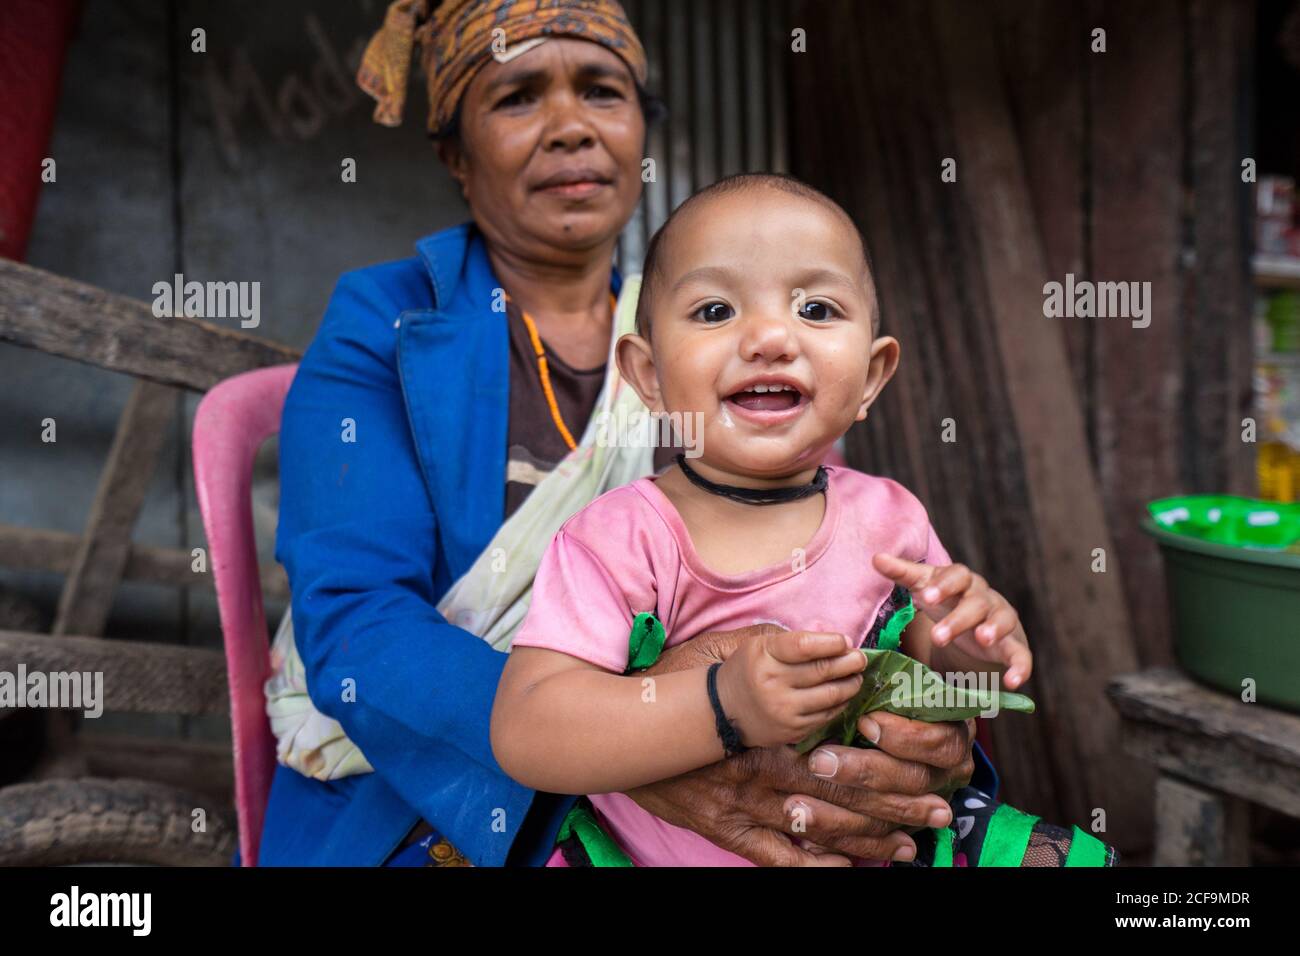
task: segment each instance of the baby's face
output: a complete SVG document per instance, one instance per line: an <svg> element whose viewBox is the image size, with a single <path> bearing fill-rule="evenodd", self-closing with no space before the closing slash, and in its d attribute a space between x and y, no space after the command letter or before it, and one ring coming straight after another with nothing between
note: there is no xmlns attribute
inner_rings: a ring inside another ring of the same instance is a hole
<svg viewBox="0 0 1300 956"><path fill-rule="evenodd" d="M890 339L872 340L872 296L859 238L850 224L820 203L770 188L721 195L687 211L676 225L660 262L662 269L649 332L658 394L649 396L652 410L703 414L702 462L727 474L775 479L818 464L836 439L865 414L897 362L897 345ZM883 346L885 360L872 362Z"/></svg>

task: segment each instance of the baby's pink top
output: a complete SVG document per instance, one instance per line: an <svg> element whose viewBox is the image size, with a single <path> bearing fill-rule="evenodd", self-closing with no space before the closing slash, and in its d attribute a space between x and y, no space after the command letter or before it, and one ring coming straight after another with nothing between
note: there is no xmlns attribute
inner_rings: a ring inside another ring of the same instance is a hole
<svg viewBox="0 0 1300 956"><path fill-rule="evenodd" d="M655 612L666 628L668 648L701 634L769 622L791 629L847 634L859 647L869 637L894 584L875 570L870 559L878 550L938 566L951 563L919 501L896 481L829 466L826 508L822 524L805 548L802 563L795 560L736 575L721 575L704 566L676 509L650 478L641 479L601 496L566 522L550 545L536 574L530 610L512 645L548 648L579 658L616 674L627 670L630 626L638 612ZM644 810L624 794L614 793L589 797L612 834L638 866L743 866L751 864L691 831L668 824Z"/></svg>

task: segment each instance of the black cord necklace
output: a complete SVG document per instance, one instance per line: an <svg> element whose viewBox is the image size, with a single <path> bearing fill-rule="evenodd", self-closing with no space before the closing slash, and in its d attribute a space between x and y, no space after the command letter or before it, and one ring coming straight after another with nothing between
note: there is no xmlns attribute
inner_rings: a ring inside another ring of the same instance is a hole
<svg viewBox="0 0 1300 956"><path fill-rule="evenodd" d="M826 468L819 466L813 480L808 484L790 487L778 487L766 489L747 488L716 483L695 472L687 463L685 455L678 453L676 461L687 478L698 487L710 493L746 504L763 505L786 503L802 499L826 491L828 476Z"/></svg>

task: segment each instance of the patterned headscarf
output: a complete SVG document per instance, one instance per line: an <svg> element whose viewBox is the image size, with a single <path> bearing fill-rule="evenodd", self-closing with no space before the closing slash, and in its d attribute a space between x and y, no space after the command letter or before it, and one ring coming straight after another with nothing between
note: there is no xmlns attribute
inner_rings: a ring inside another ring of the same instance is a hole
<svg viewBox="0 0 1300 956"><path fill-rule="evenodd" d="M515 45L548 37L567 36L597 42L619 55L628 65L638 84L645 85L647 67L644 51L620 4L614 0L442 0L397 0L388 6L383 25L367 45L356 80L362 89L377 100L373 120L387 126L400 125L414 47L418 43L427 80L430 105L428 131L437 134L448 126L466 88L482 66L496 54L522 52Z"/></svg>

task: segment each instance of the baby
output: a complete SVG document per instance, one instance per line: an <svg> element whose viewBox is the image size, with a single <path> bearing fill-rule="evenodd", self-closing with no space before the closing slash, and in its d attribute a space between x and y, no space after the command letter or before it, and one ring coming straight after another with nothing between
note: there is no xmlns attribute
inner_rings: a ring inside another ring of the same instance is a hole
<svg viewBox="0 0 1300 956"><path fill-rule="evenodd" d="M1032 657L1015 609L968 568L951 562L916 498L892 480L819 464L849 427L863 420L898 366L899 343L876 333L877 303L863 239L848 215L827 196L787 176L745 175L722 180L681 205L650 242L637 315L637 332L617 342L618 368L652 412L703 416L697 456L607 493L570 519L552 541L536 575L530 611L512 645L492 714L491 737L496 759L510 776L540 791L591 794L586 830L637 865L748 865L747 861L642 809L621 791L685 773L749 748L795 744L840 712L859 689L866 660L858 648L875 647L885 621L913 596L921 609L902 634L900 650L942 672L996 672L1007 689L1019 688L1031 674ZM772 621L788 631L746 641L723 663L646 678L630 670L648 664L635 638L653 638L658 620L669 648L699 634ZM968 788L957 795L967 801L953 813L989 817L996 809L990 799Z"/></svg>

